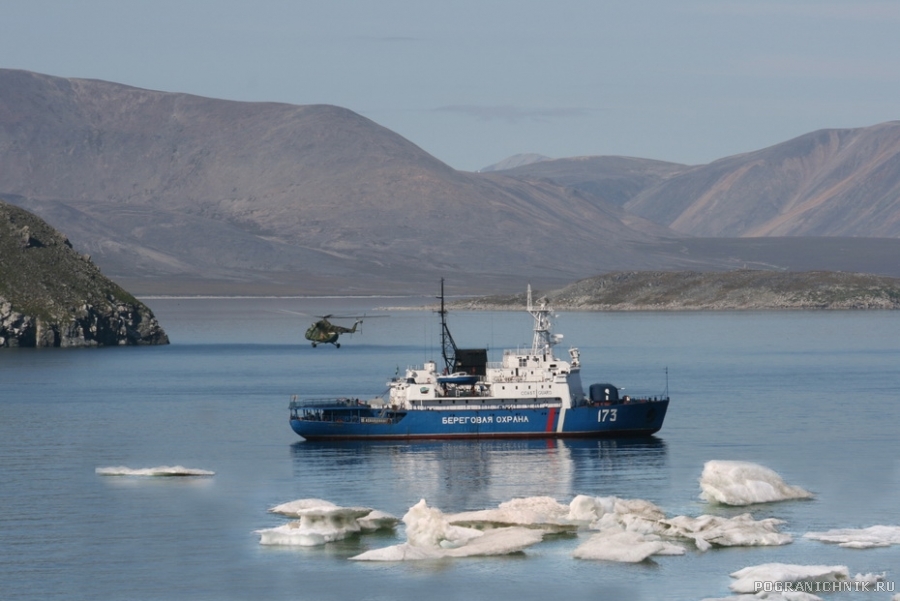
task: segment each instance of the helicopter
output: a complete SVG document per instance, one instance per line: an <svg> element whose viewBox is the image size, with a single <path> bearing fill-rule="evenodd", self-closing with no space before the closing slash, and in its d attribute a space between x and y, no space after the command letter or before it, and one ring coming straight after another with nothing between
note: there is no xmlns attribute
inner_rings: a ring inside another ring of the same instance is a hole
<svg viewBox="0 0 900 601"><path fill-rule="evenodd" d="M311 341L312 347L316 347L319 343L332 343L337 349L341 346L338 339L341 334L349 333L351 334L357 332L357 326L362 323L363 319L357 319L351 328L333 324L327 320L334 315L330 315L321 316L320 320L312 324L305 332L305 338Z"/></svg>

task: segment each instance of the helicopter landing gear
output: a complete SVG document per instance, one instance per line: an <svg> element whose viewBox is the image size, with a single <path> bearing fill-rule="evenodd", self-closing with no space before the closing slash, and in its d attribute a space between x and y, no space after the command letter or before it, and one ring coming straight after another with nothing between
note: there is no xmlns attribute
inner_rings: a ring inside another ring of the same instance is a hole
<svg viewBox="0 0 900 601"><path fill-rule="evenodd" d="M317 347L317 343L316 342L312 342L311 344L313 348L316 348Z"/></svg>

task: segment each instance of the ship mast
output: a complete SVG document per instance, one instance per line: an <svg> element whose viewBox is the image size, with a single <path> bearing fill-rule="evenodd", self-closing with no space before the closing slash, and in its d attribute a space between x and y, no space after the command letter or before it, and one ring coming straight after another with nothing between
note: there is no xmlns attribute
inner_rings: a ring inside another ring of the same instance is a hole
<svg viewBox="0 0 900 601"><path fill-rule="evenodd" d="M544 296L538 300L539 308L534 308L532 300L532 293L530 283L527 289L527 309L534 319L534 332L532 350L532 354L536 356L550 352L551 348L559 342L563 335L555 335L551 334L550 309L547 305L547 300Z"/></svg>
<svg viewBox="0 0 900 601"><path fill-rule="evenodd" d="M449 330L446 320L447 310L445 309L444 288L444 280L442 277L441 281L440 308L439 313L441 317L441 330L442 354L445 365L445 373L449 374L453 372L455 368L455 364L457 347Z"/></svg>

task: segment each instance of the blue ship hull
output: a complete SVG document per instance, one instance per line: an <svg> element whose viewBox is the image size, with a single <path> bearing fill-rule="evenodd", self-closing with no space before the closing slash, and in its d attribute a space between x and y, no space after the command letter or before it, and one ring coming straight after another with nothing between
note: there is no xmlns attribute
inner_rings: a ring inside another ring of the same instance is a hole
<svg viewBox="0 0 900 601"><path fill-rule="evenodd" d="M668 406L668 398L607 405L585 405L563 411L556 407L470 410L389 410L340 401L313 406L292 403L290 425L296 433L308 440L352 440L367 439L400 440L433 439L570 438L595 438L650 435L661 429Z"/></svg>

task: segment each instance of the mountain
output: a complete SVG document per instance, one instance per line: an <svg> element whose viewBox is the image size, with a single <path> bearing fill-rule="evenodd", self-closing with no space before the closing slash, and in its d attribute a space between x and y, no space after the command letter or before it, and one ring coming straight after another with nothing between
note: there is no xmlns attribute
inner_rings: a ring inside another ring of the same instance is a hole
<svg viewBox="0 0 900 601"><path fill-rule="evenodd" d="M783 238L735 240L725 236L704 239L678 229L705 177L704 167L620 157L542 160L504 171L473 173L456 171L402 137L349 110L333 106L235 102L140 89L102 81L60 78L24 71L0 70L0 198L37 214L65 234L80 253L89 253L104 272L137 293L300 294L425 292L444 276L450 294L520 290L524 280L547 288L610 270L727 270L744 267L802 270L835 268L898 275L898 238ZM858 164L872 165L883 155L859 152ZM889 180L889 164L879 171ZM703 216L709 223L723 217Z"/></svg>
<svg viewBox="0 0 900 601"><path fill-rule="evenodd" d="M602 201L609 202L622 207L640 193L690 169L689 166L655 160L615 156L589 156L561 159L548 159L538 162L522 163L503 170L504 175L529 180L543 180L556 183L573 189ZM506 164L505 160L497 165Z"/></svg>
<svg viewBox="0 0 900 601"><path fill-rule="evenodd" d="M0 201L0 347L19 346L30 347L168 344L168 339L150 309L101 273L88 256L78 254L67 239L39 218L18 207Z"/></svg>
<svg viewBox="0 0 900 601"><path fill-rule="evenodd" d="M520 166L533 164L539 162L553 160L548 157L534 153L524 153L511 156L499 162L480 169L479 172L487 172L509 170Z"/></svg>
<svg viewBox="0 0 900 601"><path fill-rule="evenodd" d="M572 187L623 207L628 211L683 234L700 237L781 237L786 236L900 238L900 120L858 129L832 129L813 132L765 149L720 159L707 165L689 166L620 157L589 157L541 162L507 170L502 173L523 178L541 178Z"/></svg>
<svg viewBox="0 0 900 601"><path fill-rule="evenodd" d="M439 272L492 285L527 276L558 282L624 264L632 268L660 264L660 258L633 252L632 244L668 238L669 231L613 205L586 198L576 190L548 182L530 183L501 175L455 172L402 137L350 111L338 107L234 102L138 89L107 82L58 78L22 71L0 70L0 193L7 200L35 212L60 229L113 277L189 286L204 281L262 291L279 288L297 293L327 290L394 291L433 281ZM685 262L677 256L661 262L675 267Z"/></svg>

